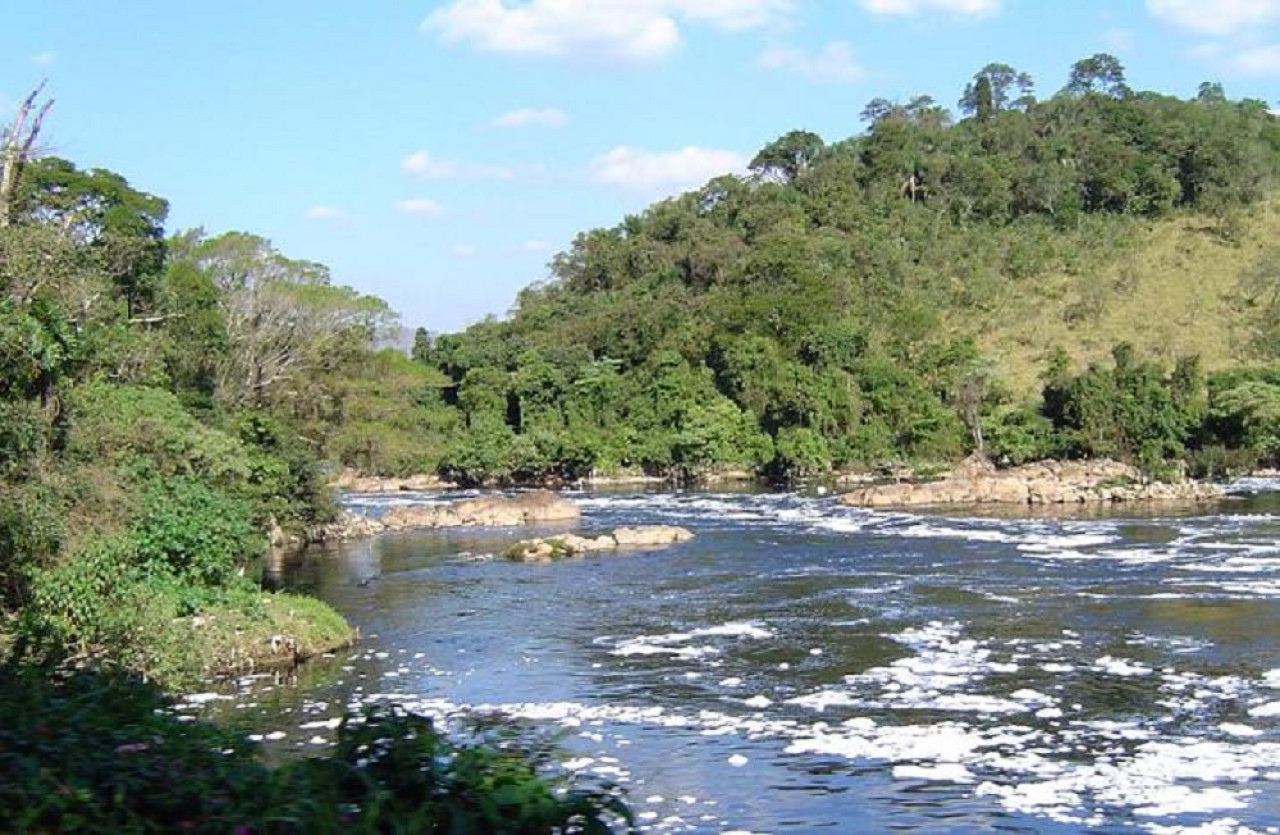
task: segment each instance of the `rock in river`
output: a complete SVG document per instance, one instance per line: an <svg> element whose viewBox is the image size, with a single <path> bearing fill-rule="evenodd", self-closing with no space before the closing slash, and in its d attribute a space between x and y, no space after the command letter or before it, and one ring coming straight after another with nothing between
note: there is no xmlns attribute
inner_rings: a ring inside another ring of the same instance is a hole
<svg viewBox="0 0 1280 835"><path fill-rule="evenodd" d="M1170 500L1201 501L1220 498L1224 491L1217 485L1188 480L1176 483L1145 482L1140 472L1131 466L1108 460L1058 462L1050 460L1000 471L980 456L974 456L960 464L945 478L937 482L881 484L862 488L840 497L844 504L867 507L961 504L1016 504L1027 505Z"/></svg>
<svg viewBox="0 0 1280 835"><path fill-rule="evenodd" d="M346 512L338 522L311 530L311 541L328 541L358 538L385 532L417 529L473 526L482 527L513 526L562 521L575 521L581 516L576 504L547 491L536 491L508 497L488 496L456 502L397 507L386 513L380 520Z"/></svg>
<svg viewBox="0 0 1280 835"><path fill-rule="evenodd" d="M591 552L614 551L625 548L658 547L689 541L694 538L693 533L685 528L661 525L619 528L612 533L593 538L586 538L570 534L559 536L521 541L509 548L504 554L508 559L525 562L548 562L558 559L581 556Z"/></svg>

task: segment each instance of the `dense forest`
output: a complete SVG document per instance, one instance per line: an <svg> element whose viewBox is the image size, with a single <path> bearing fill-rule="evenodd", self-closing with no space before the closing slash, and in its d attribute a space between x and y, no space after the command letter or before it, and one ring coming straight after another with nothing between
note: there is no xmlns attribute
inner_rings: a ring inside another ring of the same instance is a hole
<svg viewBox="0 0 1280 835"><path fill-rule="evenodd" d="M1280 123L1261 100L1229 101L1220 85L1205 83L1191 101L1130 89L1117 59L1101 54L1076 63L1060 93L1038 100L1031 78L1001 63L982 68L962 93L959 120L927 95L903 103L877 99L864 108L865 133L830 144L806 130L790 132L758 151L746 177L726 176L625 219L616 227L585 232L550 263L551 279L521 292L512 314L448 336L420 333L414 355L428 370L384 369L417 378L418 401L409 412L389 408L406 390L369 392L360 408L399 415L389 423L376 414L345 428L333 452L351 466L390 474L430 469L466 483L567 479L628 469L681 479L731 467L783 479L895 462L952 460L978 448L1007 463L1051 456L1118 456L1161 472L1186 459L1202 474L1273 459L1279 389L1265 364L1274 358L1274 293L1280 260L1273 252L1238 277L1237 316L1250 333L1230 373L1203 374L1195 358L1149 357L1117 344L1115 360L1074 369L1070 342L1034 357L1046 392L1033 402L1006 383L1006 368L982 348L982 332L1012 297L1055 310L1087 332L1094 298L1065 302L1048 294L1046 277L1065 275L1079 285L1133 256L1145 228L1172 218L1196 218L1202 235L1229 249L1269 201L1280 164Z"/></svg>

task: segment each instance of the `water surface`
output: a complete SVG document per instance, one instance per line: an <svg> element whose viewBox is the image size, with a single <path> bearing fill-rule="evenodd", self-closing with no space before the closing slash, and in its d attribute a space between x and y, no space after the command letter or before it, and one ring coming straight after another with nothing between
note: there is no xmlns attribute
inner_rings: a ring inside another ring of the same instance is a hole
<svg viewBox="0 0 1280 835"><path fill-rule="evenodd" d="M578 494L588 534L626 524L681 524L695 531L697 540L663 550L597 556L549 565L512 564L493 556L517 538L556 530L463 530L399 534L308 553L283 568L283 583L327 599L359 627L365 639L354 652L308 666L293 680L251 676L229 687L212 708L283 750L323 750L343 708L390 700L439 717L498 710L565 733L569 769L621 781L649 831L848 832L899 830L977 832L1280 831L1280 495L1260 492L1213 506L1048 516L873 512L842 507L829 497L761 493ZM377 514L393 503L442 500L428 495L350 496L353 508Z"/></svg>

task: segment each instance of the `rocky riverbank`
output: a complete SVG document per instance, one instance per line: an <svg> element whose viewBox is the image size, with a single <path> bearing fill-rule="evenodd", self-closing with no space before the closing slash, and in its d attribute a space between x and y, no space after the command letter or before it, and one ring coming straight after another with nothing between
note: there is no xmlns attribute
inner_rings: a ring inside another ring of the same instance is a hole
<svg viewBox="0 0 1280 835"><path fill-rule="evenodd" d="M396 507L378 519L346 512L337 522L311 529L309 538L313 542L338 541L374 536L381 533L418 529L450 528L471 526L480 527L515 526L556 522L570 522L580 519L580 511L573 502L546 491L535 491L510 497L489 496L455 502Z"/></svg>
<svg viewBox="0 0 1280 835"><path fill-rule="evenodd" d="M399 477L383 477L362 475L352 468L346 468L329 484L334 488L345 492L368 493L425 492L456 489L458 485L446 481L435 475L421 474Z"/></svg>
<svg viewBox="0 0 1280 835"><path fill-rule="evenodd" d="M503 553L507 559L522 562L549 562L565 558L576 557L595 552L614 552L624 549L661 547L692 540L695 534L682 527L661 525L619 528L611 533L592 538L581 537L572 534L521 541L512 546Z"/></svg>
<svg viewBox="0 0 1280 835"><path fill-rule="evenodd" d="M843 495L840 501L851 506L882 507L963 504L1047 505L1101 502L1204 501L1221 498L1226 491L1219 485L1188 480L1176 483L1147 482L1135 467L1109 460L1071 462L1045 461L1000 471L985 459L974 456L961 463L942 480L924 483L899 483L868 486Z"/></svg>

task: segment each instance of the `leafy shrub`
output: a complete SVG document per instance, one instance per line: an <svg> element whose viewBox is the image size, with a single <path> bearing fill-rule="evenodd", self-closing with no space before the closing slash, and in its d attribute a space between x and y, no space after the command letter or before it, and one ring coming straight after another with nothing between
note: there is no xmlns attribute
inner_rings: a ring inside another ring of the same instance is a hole
<svg viewBox="0 0 1280 835"><path fill-rule="evenodd" d="M785 427L778 432L775 442L776 457L773 465L787 478L796 478L823 473L831 468L831 456L825 440L822 435L811 429L803 427Z"/></svg>
<svg viewBox="0 0 1280 835"><path fill-rule="evenodd" d="M176 396L166 391L147 387L110 385L104 382L94 382L76 388L69 397L72 407L73 425L68 444L68 454L83 460L109 460L140 469L144 475L197 477L224 486L242 484L249 474L248 457L241 443L224 433L204 426L186 411Z"/></svg>
<svg viewBox="0 0 1280 835"><path fill-rule="evenodd" d="M171 713L169 700L155 687L118 672L87 669L67 674L10 661L0 672L0 798L0 818L14 831L151 832L332 832L609 833L616 824L630 825L632 818L619 793L608 786L583 786L548 772L554 751L544 744L528 743L502 724L478 728L472 741L454 743L429 721L390 707L347 716L338 730L338 745L330 755L269 767L258 758L258 749L241 735L204 722L181 722Z"/></svg>
<svg viewBox="0 0 1280 835"><path fill-rule="evenodd" d="M184 479L171 479L151 486L146 494L142 511L129 530L128 537L136 555L137 567L148 575L168 574L189 585L208 587L228 586L232 581L238 569L262 554L266 546L265 536L251 524L247 504L215 490L200 482Z"/></svg>
<svg viewBox="0 0 1280 835"><path fill-rule="evenodd" d="M1059 442L1051 421L1030 407L1024 407L1008 411L986 422L984 431L989 453L998 462L1015 466L1057 455Z"/></svg>

